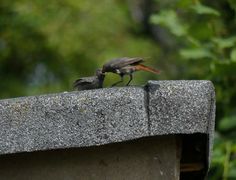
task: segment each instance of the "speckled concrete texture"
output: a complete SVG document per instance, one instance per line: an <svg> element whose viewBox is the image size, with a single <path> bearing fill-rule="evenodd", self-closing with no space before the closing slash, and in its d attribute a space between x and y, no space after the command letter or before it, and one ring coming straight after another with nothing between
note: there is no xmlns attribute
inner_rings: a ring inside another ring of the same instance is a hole
<svg viewBox="0 0 236 180"><path fill-rule="evenodd" d="M142 137L148 135L148 120L144 92L143 88L137 87L126 87L122 88L116 88L92 90L76 92L55 94L31 97L26 97L3 100L0 101L0 154L51 149L78 147L97 145L123 141Z"/></svg>
<svg viewBox="0 0 236 180"><path fill-rule="evenodd" d="M63 93L8 99L0 101L0 154L35 151L41 150L52 149L80 147L93 146L130 140L148 136L152 136L166 134L181 134L204 133L208 135L211 143L214 129L214 117L215 113L214 90L212 83L208 81L149 81L145 88L139 87L106 88L102 89Z"/></svg>
<svg viewBox="0 0 236 180"><path fill-rule="evenodd" d="M214 127L214 116L215 112L214 101L214 87L210 81L189 81L182 80L178 81L149 81L147 87L149 94L149 107L150 129L150 135L163 134L181 134L204 133L213 133Z"/></svg>
<svg viewBox="0 0 236 180"><path fill-rule="evenodd" d="M209 168L210 164L211 156L213 145L214 134L215 120L215 92L213 84L209 81L204 80L200 81L194 80L190 81L184 80L178 81L149 81L146 87L148 92L148 99L149 119L150 135L177 134L186 134L203 133L207 135L208 139L206 152L206 156L208 167Z"/></svg>

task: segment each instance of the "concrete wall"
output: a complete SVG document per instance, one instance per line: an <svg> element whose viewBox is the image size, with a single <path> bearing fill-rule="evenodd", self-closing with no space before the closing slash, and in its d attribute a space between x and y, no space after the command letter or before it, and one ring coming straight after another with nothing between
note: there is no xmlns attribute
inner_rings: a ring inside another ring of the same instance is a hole
<svg viewBox="0 0 236 180"><path fill-rule="evenodd" d="M0 179L3 180L80 180L152 180L156 179L161 180L177 180L179 177L179 154L177 141L174 136L169 136L167 137L158 137L148 138L126 142L87 148L58 150L16 154L0 156Z"/></svg>

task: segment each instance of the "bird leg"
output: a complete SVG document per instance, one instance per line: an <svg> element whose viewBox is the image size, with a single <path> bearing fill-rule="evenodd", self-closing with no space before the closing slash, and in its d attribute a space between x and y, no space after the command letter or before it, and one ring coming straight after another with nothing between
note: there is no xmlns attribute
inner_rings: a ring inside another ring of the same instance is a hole
<svg viewBox="0 0 236 180"><path fill-rule="evenodd" d="M123 82L123 75L120 75L121 79L121 80L115 83L110 87L112 87L116 86L118 84Z"/></svg>
<svg viewBox="0 0 236 180"><path fill-rule="evenodd" d="M130 79L126 85L126 86L130 86L129 85L133 78L132 74L128 75L130 76Z"/></svg>

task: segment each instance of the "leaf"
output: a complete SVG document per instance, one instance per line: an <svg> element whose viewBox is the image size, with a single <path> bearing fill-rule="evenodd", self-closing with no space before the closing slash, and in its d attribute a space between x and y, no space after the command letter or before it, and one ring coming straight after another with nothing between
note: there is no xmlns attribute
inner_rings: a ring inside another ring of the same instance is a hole
<svg viewBox="0 0 236 180"><path fill-rule="evenodd" d="M234 159L236 158L232 159L230 163L230 167L228 177L234 179L236 179L236 159Z"/></svg>
<svg viewBox="0 0 236 180"><path fill-rule="evenodd" d="M219 125L219 129L222 131L226 131L234 129L236 129L236 115L232 115L234 116L229 116L225 117L220 121Z"/></svg>
<svg viewBox="0 0 236 180"><path fill-rule="evenodd" d="M211 67L212 72L212 76L227 77L235 77L236 75L235 71L236 67L236 62L232 61L228 61L230 60L222 62L218 61L215 61L214 65L213 63L212 65L212 69Z"/></svg>
<svg viewBox="0 0 236 180"><path fill-rule="evenodd" d="M207 50L208 49L198 48L195 48L191 49L182 49L180 52L180 54L183 58L188 59L196 59L207 58L211 58L213 57L212 53Z"/></svg>
<svg viewBox="0 0 236 180"><path fill-rule="evenodd" d="M161 25L169 29L171 33L172 33L177 36L183 36L187 34L187 26L181 23L180 20L177 15L175 11L171 10L163 10L158 14L152 15L150 19L151 23Z"/></svg>
<svg viewBox="0 0 236 180"><path fill-rule="evenodd" d="M236 37L234 35L233 37L227 38L215 38L211 40L221 49L228 48L235 46L236 41Z"/></svg>
<svg viewBox="0 0 236 180"><path fill-rule="evenodd" d="M236 10L236 1L234 0L228 0L229 3L231 8L235 10Z"/></svg>
<svg viewBox="0 0 236 180"><path fill-rule="evenodd" d="M236 62L236 48L235 48L231 51L230 55L231 61L232 61Z"/></svg>
<svg viewBox="0 0 236 180"><path fill-rule="evenodd" d="M192 6L193 2L188 0L182 0L180 1L176 1L178 8L188 8Z"/></svg>
<svg viewBox="0 0 236 180"><path fill-rule="evenodd" d="M194 9L197 14L206 14L211 15L220 16L220 13L216 10L212 8L205 5L200 4L202 3L198 3L191 8Z"/></svg>
<svg viewBox="0 0 236 180"><path fill-rule="evenodd" d="M212 155L213 159L212 158L212 163L218 164L222 164L224 161L224 157L225 159L224 154L224 153L221 148L215 148Z"/></svg>

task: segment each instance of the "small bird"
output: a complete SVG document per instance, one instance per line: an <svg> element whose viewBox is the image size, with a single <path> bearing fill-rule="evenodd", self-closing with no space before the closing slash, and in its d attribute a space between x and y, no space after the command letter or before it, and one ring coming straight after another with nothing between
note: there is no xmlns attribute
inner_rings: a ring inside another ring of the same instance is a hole
<svg viewBox="0 0 236 180"><path fill-rule="evenodd" d="M122 58L117 58L113 59L105 64L104 64L102 69L102 73L111 72L120 75L121 78L122 79L111 86L114 86L124 81L123 80L124 75L128 75L131 77L126 85L128 86L132 80L133 78L133 72L143 70L141 71L146 71L151 72L156 74L160 74L160 71L150 67L143 65L144 59L140 57L136 57L132 58L128 57L120 57Z"/></svg>
<svg viewBox="0 0 236 180"><path fill-rule="evenodd" d="M83 77L79 79L76 80L73 84L74 89L81 90L85 90L101 88L103 87L103 83L105 76L105 74L103 73L101 69L97 69L96 71L96 75L94 76L87 77Z"/></svg>

